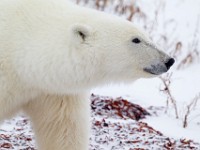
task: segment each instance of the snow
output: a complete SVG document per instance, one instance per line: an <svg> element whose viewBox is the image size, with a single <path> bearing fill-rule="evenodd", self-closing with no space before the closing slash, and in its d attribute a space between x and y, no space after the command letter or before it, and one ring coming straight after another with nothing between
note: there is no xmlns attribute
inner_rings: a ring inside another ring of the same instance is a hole
<svg viewBox="0 0 200 150"><path fill-rule="evenodd" d="M198 102L196 108L192 110L191 115L189 121L189 126L185 129L183 126L183 118L186 111L185 106L190 103L195 96L200 92L200 64L196 64L184 70L176 71L173 72L172 83L170 87L172 94L175 98L177 102L179 114L180 114L180 119L175 119L175 116L172 105L169 109L167 115L163 112L157 116L149 117L145 120L149 125L158 130L167 136L177 139L183 138L192 139L200 143L200 99ZM162 87L162 82L158 77L153 79L141 79L129 85L111 85L94 89L93 88L92 93L106 96L118 97L122 96L122 97L127 99L134 103L139 104L144 107L147 108L151 106L160 107L166 107L166 95L160 92L160 88Z"/></svg>
<svg viewBox="0 0 200 150"><path fill-rule="evenodd" d="M92 90L92 94L93 93L100 95L105 96L119 97L122 96L129 99L130 100L135 103L137 103L144 106L148 106L149 102L151 102L151 105L156 106L163 106L161 105L165 104L165 98L162 94L158 92L158 90L161 84L161 80L157 78L153 78L155 79L140 79L128 85L123 84L115 85L110 85L102 87L97 88ZM146 101L147 100L149 101Z"/></svg>
<svg viewBox="0 0 200 150"><path fill-rule="evenodd" d="M198 132L200 129L200 127L199 126L194 124L190 124L188 128L186 129L182 128L182 123L181 121L163 114L158 117L149 117L146 119L144 121L159 131L160 131L165 135L169 137L173 137L175 139L184 139L184 138L193 140L197 142L199 142L200 140L200 134Z"/></svg>
<svg viewBox="0 0 200 150"><path fill-rule="evenodd" d="M120 98L113 99L112 97L94 95L94 93L91 97L91 123L92 121L90 140L90 145L89 150L116 150L151 149L163 149L190 150L192 149L197 150L200 148L200 144L197 143L189 139L184 138L178 139L180 138L174 139L165 135L157 130L156 130L141 120L150 115L149 112L151 112L151 116L155 115L154 111L163 110L152 107L147 110L120 97ZM30 122L26 117L21 115L10 120L6 120L0 131L0 149L3 150L10 149L14 150L18 149L23 150L37 150L34 137ZM152 118L148 120L153 121Z"/></svg>
<svg viewBox="0 0 200 150"><path fill-rule="evenodd" d="M162 83L161 83L160 79L157 78L153 79L141 79L129 85L112 85L95 89L91 92L100 95L105 95L115 97L121 96L131 101L131 102L139 104L144 107L154 106L161 107L166 107L166 96L159 92ZM200 131L200 100L197 107L191 114L191 118L195 118L189 122L189 127L185 129L181 126L183 126L182 119L175 119L175 116L173 112L173 108L170 109L167 114L163 113L157 116L152 117L148 117L145 121L151 126L156 129L168 136L176 139L179 138L187 138L192 139L198 142L200 141L200 134L197 133ZM186 104L190 102L199 91L200 79L199 81L200 72L196 71L192 72L195 74L192 79L190 72L188 76L188 72L190 69L178 72L174 75L172 85L172 92L178 104L179 112L186 112L183 108ZM192 66L191 69L194 67L196 70L196 66Z"/></svg>

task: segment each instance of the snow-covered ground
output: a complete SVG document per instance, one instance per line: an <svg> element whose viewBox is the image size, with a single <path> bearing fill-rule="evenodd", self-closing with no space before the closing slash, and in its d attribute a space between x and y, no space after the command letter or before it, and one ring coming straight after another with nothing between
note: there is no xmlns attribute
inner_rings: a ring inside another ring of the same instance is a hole
<svg viewBox="0 0 200 150"><path fill-rule="evenodd" d="M183 137L181 138L174 138L170 137L155 129L145 122L144 118L148 116L157 116L158 113L162 113L163 109L162 107L157 107L153 106L145 109L136 104L130 103L127 99L121 98L123 97L114 98L107 96L102 96L91 94L91 119L92 127L91 125L90 143L89 150L144 150L148 149L157 150L169 149L176 150L200 150L200 144L192 140ZM36 146L33 132L28 118L21 115L10 120L5 121L3 125L0 130L0 150L37 150Z"/></svg>

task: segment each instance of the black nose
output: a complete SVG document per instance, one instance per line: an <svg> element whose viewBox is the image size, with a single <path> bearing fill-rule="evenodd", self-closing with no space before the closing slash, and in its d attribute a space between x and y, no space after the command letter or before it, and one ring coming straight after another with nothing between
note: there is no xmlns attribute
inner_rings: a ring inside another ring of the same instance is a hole
<svg viewBox="0 0 200 150"><path fill-rule="evenodd" d="M169 68L170 70L170 67L174 64L175 60L172 58L170 58L165 64L168 70Z"/></svg>

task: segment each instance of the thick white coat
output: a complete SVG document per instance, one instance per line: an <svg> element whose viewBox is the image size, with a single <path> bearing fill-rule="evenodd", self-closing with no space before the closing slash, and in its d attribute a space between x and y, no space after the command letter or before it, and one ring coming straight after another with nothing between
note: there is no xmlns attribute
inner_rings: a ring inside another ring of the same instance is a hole
<svg viewBox="0 0 200 150"><path fill-rule="evenodd" d="M92 88L96 86L108 83L123 82L130 82L142 77L152 77L153 75L144 71L144 68L156 63L164 63L169 57L165 54L157 49L145 35L131 23L122 19L97 11L80 7L72 4L63 0L1 0L0 3L0 122L18 112L19 110L23 110L31 119L36 136L38 146L40 150L88 150L89 128L89 104L88 91ZM139 45L132 42L132 38L138 38L142 41Z"/></svg>

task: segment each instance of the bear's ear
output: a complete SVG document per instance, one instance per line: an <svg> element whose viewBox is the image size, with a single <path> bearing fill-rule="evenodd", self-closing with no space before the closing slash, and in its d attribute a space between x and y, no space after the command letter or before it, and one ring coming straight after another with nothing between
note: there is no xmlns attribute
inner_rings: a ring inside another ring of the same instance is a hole
<svg viewBox="0 0 200 150"><path fill-rule="evenodd" d="M74 24L73 26L72 24L71 30L73 35L71 35L75 37L73 38L77 38L82 42L86 41L91 32L91 30L90 26L85 25L81 24Z"/></svg>

